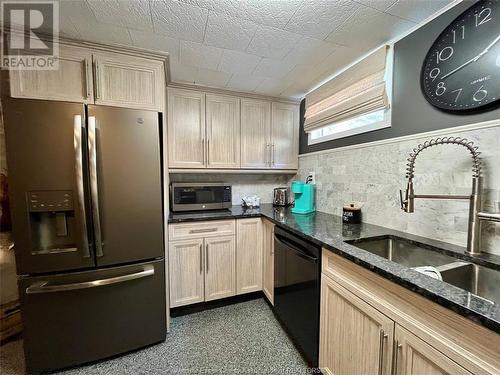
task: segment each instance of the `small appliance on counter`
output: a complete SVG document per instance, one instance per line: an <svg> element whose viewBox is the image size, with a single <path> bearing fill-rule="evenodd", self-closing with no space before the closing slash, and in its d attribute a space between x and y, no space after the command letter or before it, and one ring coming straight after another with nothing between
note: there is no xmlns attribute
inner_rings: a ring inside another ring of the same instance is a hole
<svg viewBox="0 0 500 375"><path fill-rule="evenodd" d="M232 191L231 186L223 183L214 182L208 183L193 183L195 182L182 183L172 182L170 188L170 206L172 212L209 210L226 209L231 208L232 204Z"/></svg>
<svg viewBox="0 0 500 375"><path fill-rule="evenodd" d="M260 206L260 197L256 195L251 195L253 196L242 196L242 207L254 209L252 208L259 208Z"/></svg>
<svg viewBox="0 0 500 375"><path fill-rule="evenodd" d="M347 224L360 224L361 222L361 211L362 203L358 202L351 202L343 206L343 222Z"/></svg>
<svg viewBox="0 0 500 375"><path fill-rule="evenodd" d="M289 205L289 189L286 187L279 187L274 189L273 198L273 206L279 206L284 207Z"/></svg>
<svg viewBox="0 0 500 375"><path fill-rule="evenodd" d="M291 211L298 214L307 214L311 213L315 211L315 185L313 184L305 183L301 181L293 181L291 186L291 190L295 196L295 204Z"/></svg>

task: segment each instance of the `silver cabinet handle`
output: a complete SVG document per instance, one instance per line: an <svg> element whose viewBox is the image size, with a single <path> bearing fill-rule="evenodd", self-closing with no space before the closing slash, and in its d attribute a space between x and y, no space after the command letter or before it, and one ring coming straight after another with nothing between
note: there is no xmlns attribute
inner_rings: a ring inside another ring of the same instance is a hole
<svg viewBox="0 0 500 375"><path fill-rule="evenodd" d="M100 99L100 81L99 70L99 66L97 61L94 61L94 72L95 78L94 76L95 93L95 97L96 99Z"/></svg>
<svg viewBox="0 0 500 375"><path fill-rule="evenodd" d="M396 343L394 350L394 356L393 369L392 374L394 375L398 375L399 373L399 371L398 366L399 366L398 362L399 356L399 352L402 347L402 346L397 340Z"/></svg>
<svg viewBox="0 0 500 375"><path fill-rule="evenodd" d="M210 139L207 139L207 156L206 165L208 166L210 163L210 152L209 154L210 146Z"/></svg>
<svg viewBox="0 0 500 375"><path fill-rule="evenodd" d="M91 95L90 90L90 79L88 69L88 58L85 58L84 60L85 78L85 91L86 89L85 95L87 99L89 99Z"/></svg>
<svg viewBox="0 0 500 375"><path fill-rule="evenodd" d="M205 144L205 140L203 137L201 141L202 145L202 160L203 158L202 162L204 166L206 165L206 161Z"/></svg>
<svg viewBox="0 0 500 375"><path fill-rule="evenodd" d="M77 197L77 205L81 218L81 233L83 257L88 258L90 257L90 253L88 241L88 237L86 215L84 193L83 161L82 146L82 115L74 115L74 139L75 161L75 169Z"/></svg>
<svg viewBox="0 0 500 375"><path fill-rule="evenodd" d="M208 274L209 268L209 253L208 255L209 246L207 243L205 246L205 253L206 257L205 255L206 261L206 271Z"/></svg>
<svg viewBox="0 0 500 375"><path fill-rule="evenodd" d="M55 285L50 285L48 281L41 281L33 284L26 288L26 294L34 294L54 292L61 292L81 289L85 289L119 283L151 276L154 276L154 267L151 265L146 265L141 271L125 275L108 278L76 283L72 283Z"/></svg>
<svg viewBox="0 0 500 375"><path fill-rule="evenodd" d="M265 147L266 159L265 164L268 166L270 166L270 144L266 143Z"/></svg>
<svg viewBox="0 0 500 375"><path fill-rule="evenodd" d="M96 120L94 116L89 116L88 121L88 136L89 144L88 142L90 171L90 186L92 202L92 210L94 230L96 251L96 256L101 257L103 256L102 243L102 236L100 223L99 202L97 167L97 154L96 131Z"/></svg>
<svg viewBox="0 0 500 375"><path fill-rule="evenodd" d="M384 348L385 340L386 340L388 336L384 331L382 328L379 333L380 334L379 353L379 365L378 374L381 375L382 375L383 370L384 356Z"/></svg>
<svg viewBox="0 0 500 375"><path fill-rule="evenodd" d="M202 244L199 245L200 257L200 273L204 272L203 271L203 254L202 250L203 246Z"/></svg>
<svg viewBox="0 0 500 375"><path fill-rule="evenodd" d="M189 231L190 234L205 233L213 232L217 231L217 228L208 228L204 229L194 229Z"/></svg>
<svg viewBox="0 0 500 375"><path fill-rule="evenodd" d="M272 157L272 161L271 163L273 167L275 164L275 146L276 145L272 144L272 151L271 149Z"/></svg>

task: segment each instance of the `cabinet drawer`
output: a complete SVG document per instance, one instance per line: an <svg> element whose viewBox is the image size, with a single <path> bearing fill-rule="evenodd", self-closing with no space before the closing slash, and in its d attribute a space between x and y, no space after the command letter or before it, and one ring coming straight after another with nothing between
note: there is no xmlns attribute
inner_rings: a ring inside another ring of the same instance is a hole
<svg viewBox="0 0 500 375"><path fill-rule="evenodd" d="M169 225L169 240L186 239L193 238L210 237L226 235L235 235L235 220L222 220L220 221L203 221L186 223L172 224Z"/></svg>

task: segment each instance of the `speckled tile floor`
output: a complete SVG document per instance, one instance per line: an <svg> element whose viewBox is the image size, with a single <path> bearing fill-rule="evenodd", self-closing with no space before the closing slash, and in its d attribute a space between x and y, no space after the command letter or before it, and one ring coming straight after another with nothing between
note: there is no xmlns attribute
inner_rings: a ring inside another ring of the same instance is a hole
<svg viewBox="0 0 500 375"><path fill-rule="evenodd" d="M67 375L100 374L222 374L230 373L239 374L309 374L307 366L274 317L272 311L262 298L250 301L171 319L171 330L165 342L139 351L108 360L58 373ZM15 341L0 347L0 373L4 375L25 374L21 341Z"/></svg>

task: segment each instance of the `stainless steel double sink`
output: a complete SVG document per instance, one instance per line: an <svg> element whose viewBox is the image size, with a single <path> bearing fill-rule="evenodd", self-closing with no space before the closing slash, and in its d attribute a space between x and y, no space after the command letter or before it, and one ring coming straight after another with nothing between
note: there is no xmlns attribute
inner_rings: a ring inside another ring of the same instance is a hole
<svg viewBox="0 0 500 375"><path fill-rule="evenodd" d="M403 238L392 236L382 236L384 237L368 238L359 240L345 241L352 245L407 267L431 266L436 268L441 275L443 281L495 303L500 303L500 271L482 266L441 253Z"/></svg>

